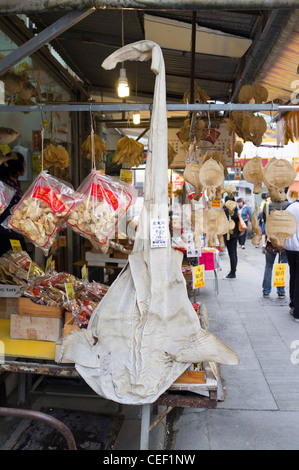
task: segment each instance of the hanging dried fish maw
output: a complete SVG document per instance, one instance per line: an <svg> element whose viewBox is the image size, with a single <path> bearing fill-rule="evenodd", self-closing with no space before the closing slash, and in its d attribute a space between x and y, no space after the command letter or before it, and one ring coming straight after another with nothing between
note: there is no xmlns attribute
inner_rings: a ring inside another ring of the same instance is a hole
<svg viewBox="0 0 299 470"><path fill-rule="evenodd" d="M227 166L225 157L223 153L216 151L211 151L213 152L208 152L204 157L203 161L204 163L208 160L212 158L214 160L218 163L221 163L224 169L224 174L228 174Z"/></svg>
<svg viewBox="0 0 299 470"><path fill-rule="evenodd" d="M229 215L233 215L235 210L237 206L237 205L236 201L229 200L227 201L226 201L225 205L227 208L229 212Z"/></svg>
<svg viewBox="0 0 299 470"><path fill-rule="evenodd" d="M23 88L25 82L22 77L14 73L8 72L4 75L3 81L4 81L5 92L11 94L17 94L21 92Z"/></svg>
<svg viewBox="0 0 299 470"><path fill-rule="evenodd" d="M201 238L203 234L204 236L203 223L203 210L201 209L197 209L193 211L192 212L191 217L191 221L193 228L193 233L194 245L196 249L200 248L201 246Z"/></svg>
<svg viewBox="0 0 299 470"><path fill-rule="evenodd" d="M289 186L293 183L296 176L296 171L294 167L285 159L278 159L274 158L268 163L265 168L265 175L268 187L279 188L283 189Z"/></svg>
<svg viewBox="0 0 299 470"><path fill-rule="evenodd" d="M285 240L292 237L296 233L297 229L297 223L296 219L293 214L288 211L282 210L274 210L270 212L270 213L266 221L265 228L266 233L273 245L277 248L281 250L285 249Z"/></svg>
<svg viewBox="0 0 299 470"><path fill-rule="evenodd" d="M253 184L254 186L253 190L254 194L257 194L262 193L263 189L262 187L263 179L263 172L262 161L261 157L253 157L253 158L246 162L246 163L243 169L243 173L244 179L248 182Z"/></svg>
<svg viewBox="0 0 299 470"><path fill-rule="evenodd" d="M255 204L255 211L252 215L252 229L254 233L254 235L251 241L252 244L256 246L258 246L262 237L262 231L260 226L258 222L258 207L256 203Z"/></svg>
<svg viewBox="0 0 299 470"><path fill-rule="evenodd" d="M153 403L193 362L211 361L233 364L238 363L238 355L209 332L202 329L187 292L186 285L182 272L182 253L172 248L167 231L168 246L161 248L152 248L150 238L151 218L157 218L157 205L160 209L160 218L168 218L168 189L167 120L165 66L161 48L152 41L140 41L128 45L116 51L102 64L105 69L114 69L117 63L127 60L152 60L151 69L156 76L149 142L149 149L146 165L144 203L141 211L133 249L129 257L127 266L119 275L93 313L87 328L71 332L64 338L62 348L62 359L72 359L78 372L95 392L106 398L120 403L135 404Z"/></svg>
<svg viewBox="0 0 299 470"><path fill-rule="evenodd" d="M104 161L103 160L103 154L105 155L107 154L105 142L96 134L94 134L94 155L96 159L100 162ZM81 152L82 156L90 160L92 155L92 150L91 135L89 135L86 140L85 140L81 146Z"/></svg>
<svg viewBox="0 0 299 470"><path fill-rule="evenodd" d="M220 209L212 207L204 212L203 219L203 227L204 233L211 235L218 235L216 234L223 235L229 231L229 223L224 211Z"/></svg>
<svg viewBox="0 0 299 470"><path fill-rule="evenodd" d="M238 97L238 102L241 103L249 103L250 101L253 97L253 89L251 85L247 84L241 87Z"/></svg>
<svg viewBox="0 0 299 470"><path fill-rule="evenodd" d="M267 124L265 120L262 116L254 116L250 119L249 126L250 140L255 144L253 145L259 146L262 142L263 136L264 134L267 130Z"/></svg>
<svg viewBox="0 0 299 470"><path fill-rule="evenodd" d="M267 101L268 97L268 90L258 82L254 82L253 87L253 97L255 101L255 103L263 103Z"/></svg>
<svg viewBox="0 0 299 470"><path fill-rule="evenodd" d="M234 148L234 152L236 152L238 156L239 159L241 156L241 154L243 150L243 143L241 141L237 141L236 143L235 141Z"/></svg>
<svg viewBox="0 0 299 470"><path fill-rule="evenodd" d="M199 179L199 173L202 167L202 163L192 162L186 165L183 176L185 181L191 184L195 189L195 193L192 199L199 200L202 189L202 185Z"/></svg>
<svg viewBox="0 0 299 470"><path fill-rule="evenodd" d="M214 160L210 159L203 164L199 174L199 178L201 183L203 187L210 190L210 195L209 199L211 200L215 199L216 195L216 188L223 185L224 181L224 172L223 167Z"/></svg>
<svg viewBox="0 0 299 470"><path fill-rule="evenodd" d="M233 197L235 192L236 192L236 187L233 185L227 185L226 187L225 185L224 192L226 192L227 193L229 197Z"/></svg>

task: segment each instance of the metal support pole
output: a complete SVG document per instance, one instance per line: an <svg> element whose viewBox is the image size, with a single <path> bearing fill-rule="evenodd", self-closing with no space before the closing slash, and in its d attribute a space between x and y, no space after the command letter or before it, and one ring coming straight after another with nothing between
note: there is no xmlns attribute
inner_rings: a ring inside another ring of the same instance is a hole
<svg viewBox="0 0 299 470"><path fill-rule="evenodd" d="M18 63L26 57L29 56L66 30L70 28L95 11L96 9L92 8L84 12L75 10L68 13L43 31L9 54L0 61L0 74L7 72L11 67Z"/></svg>
<svg viewBox="0 0 299 470"><path fill-rule="evenodd" d="M140 450L148 450L149 438L150 415L151 405L149 404L143 404L142 407L141 429L140 444Z"/></svg>

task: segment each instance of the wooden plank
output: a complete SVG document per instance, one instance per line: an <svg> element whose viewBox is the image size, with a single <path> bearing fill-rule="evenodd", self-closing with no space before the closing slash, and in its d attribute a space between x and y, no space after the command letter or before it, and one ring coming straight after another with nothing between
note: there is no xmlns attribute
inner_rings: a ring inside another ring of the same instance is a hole
<svg viewBox="0 0 299 470"><path fill-rule="evenodd" d="M38 304L34 302L30 299L25 297L20 297L18 300L18 314L22 316L42 317L53 318L62 318L64 309L59 307L52 307Z"/></svg>

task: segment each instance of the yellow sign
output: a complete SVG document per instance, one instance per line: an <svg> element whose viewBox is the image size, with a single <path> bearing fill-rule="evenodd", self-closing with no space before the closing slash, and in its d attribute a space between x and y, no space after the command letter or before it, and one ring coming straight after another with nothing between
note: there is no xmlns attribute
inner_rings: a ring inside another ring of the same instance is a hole
<svg viewBox="0 0 299 470"><path fill-rule="evenodd" d="M19 240L15 240L11 239L10 242L11 246L14 251L22 251L22 247L20 242Z"/></svg>
<svg viewBox="0 0 299 470"><path fill-rule="evenodd" d="M220 199L216 199L212 201L212 207L220 207L221 203L221 200Z"/></svg>
<svg viewBox="0 0 299 470"><path fill-rule="evenodd" d="M88 267L87 269L86 264L82 267L81 272L82 278L83 280L87 280L88 278Z"/></svg>
<svg viewBox="0 0 299 470"><path fill-rule="evenodd" d="M52 255L47 259L46 266L46 272L51 270L51 268L52 264L51 266L52 260Z"/></svg>
<svg viewBox="0 0 299 470"><path fill-rule="evenodd" d="M75 300L75 295L74 291L73 284L72 282L67 282L66 284L65 282L65 286L67 297L69 302L73 300Z"/></svg>
<svg viewBox="0 0 299 470"><path fill-rule="evenodd" d="M273 285L274 287L278 287L285 286L286 268L286 264L275 264L274 267L274 280Z"/></svg>
<svg viewBox="0 0 299 470"><path fill-rule="evenodd" d="M51 271L54 272L55 270L55 260L51 261Z"/></svg>
<svg viewBox="0 0 299 470"><path fill-rule="evenodd" d="M198 266L194 266L193 269L193 289L196 289L204 286L205 285L204 276L204 265L200 265Z"/></svg>
<svg viewBox="0 0 299 470"><path fill-rule="evenodd" d="M54 250L58 249L57 248L57 241L56 239L53 241L52 248Z"/></svg>
<svg viewBox="0 0 299 470"><path fill-rule="evenodd" d="M28 272L28 279L33 278L35 270L36 264L36 263L32 261L30 264L30 266Z"/></svg>
<svg viewBox="0 0 299 470"><path fill-rule="evenodd" d="M59 246L61 247L65 247L66 245L66 236L60 236L59 239Z"/></svg>
<svg viewBox="0 0 299 470"><path fill-rule="evenodd" d="M132 184L133 178L133 170L121 169L120 174L120 180L124 182Z"/></svg>

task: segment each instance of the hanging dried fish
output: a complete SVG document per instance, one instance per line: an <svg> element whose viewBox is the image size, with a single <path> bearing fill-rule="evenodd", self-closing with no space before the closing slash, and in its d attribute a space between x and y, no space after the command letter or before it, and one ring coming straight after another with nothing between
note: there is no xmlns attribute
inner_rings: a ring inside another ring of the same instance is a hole
<svg viewBox="0 0 299 470"><path fill-rule="evenodd" d="M256 156L251 159L247 161L243 169L243 173L244 179L248 182L253 184L254 185L253 192L254 194L258 194L263 192L263 188L262 185L264 177L261 157Z"/></svg>

